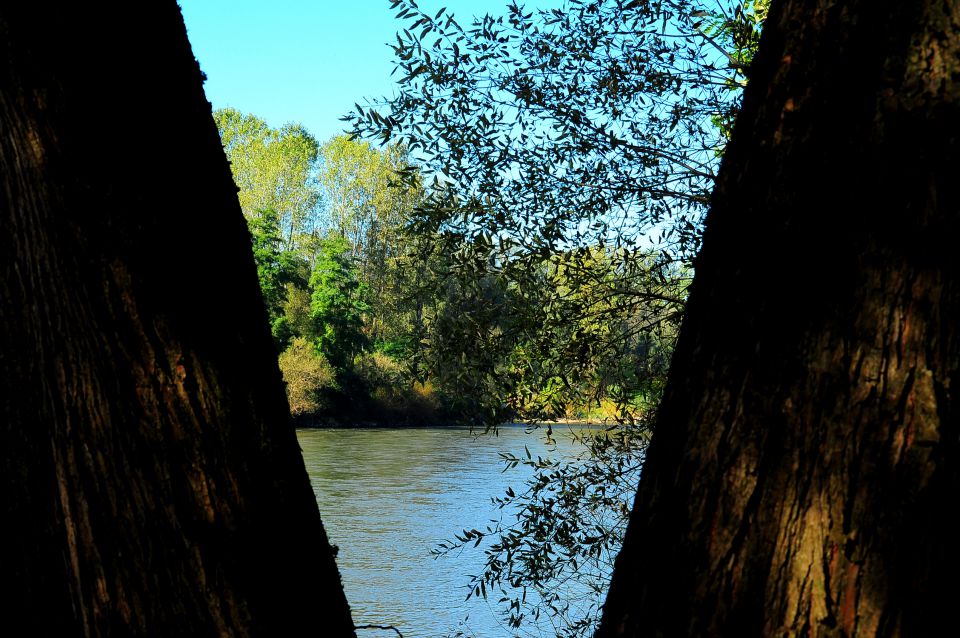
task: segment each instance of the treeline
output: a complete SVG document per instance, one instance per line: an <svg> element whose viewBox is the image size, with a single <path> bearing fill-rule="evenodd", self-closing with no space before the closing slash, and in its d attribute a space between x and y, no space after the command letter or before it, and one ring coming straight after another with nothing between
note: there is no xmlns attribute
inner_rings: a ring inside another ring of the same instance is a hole
<svg viewBox="0 0 960 638"><path fill-rule="evenodd" d="M401 146L378 147L340 135L321 144L297 123L274 128L258 117L223 108L214 114L239 190L240 203L248 223L261 286L293 414L306 423L374 421L388 423L484 422L525 418L614 418L646 405L659 390L651 385L650 364L666 368L670 338L654 339L641 314L623 313L633 300L649 296L651 257L645 260L642 282L628 265L640 263L605 245L532 254L508 236L474 235L452 225L430 226L422 205L442 194L441 183L422 184L409 154ZM684 278L673 271L657 285L665 301L652 312L670 315L683 296ZM544 336L542 326L556 324L559 316L566 333ZM657 320L656 325L670 331L674 322ZM661 276L672 267L660 265Z"/></svg>

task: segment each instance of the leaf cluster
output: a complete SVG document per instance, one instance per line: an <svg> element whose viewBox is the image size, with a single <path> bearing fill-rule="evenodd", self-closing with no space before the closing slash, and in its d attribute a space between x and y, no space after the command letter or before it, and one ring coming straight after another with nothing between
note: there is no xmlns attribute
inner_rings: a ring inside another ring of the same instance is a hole
<svg viewBox="0 0 960 638"><path fill-rule="evenodd" d="M468 547L481 547L486 558L483 572L471 578L469 596L495 597L504 610L507 625L516 630L528 624L544 635L571 636L590 635L598 618L613 562L622 540L650 432L648 422L638 422L631 426L579 433L585 449L578 459L562 462L540 457L501 454L506 469L524 466L533 471L521 492L508 487L503 496L491 499L501 515L483 529L464 530L433 550L439 556Z"/></svg>
<svg viewBox="0 0 960 638"><path fill-rule="evenodd" d="M420 222L428 229L508 237L532 251L600 242L623 242L656 233L658 245L688 259L696 250L698 239L685 225L697 227L708 199L724 137L713 122L718 116L729 119L738 106L740 66L726 56L740 30L717 27L708 35L699 14L720 15L718 7L684 3L571 0L561 9L527 11L514 2L503 16L484 15L464 27L446 10L426 15L411 0L395 0L399 19L407 21L394 46L399 93L380 104L359 105L347 118L356 135L401 143L423 161L426 176L436 179L433 197L420 208Z"/></svg>

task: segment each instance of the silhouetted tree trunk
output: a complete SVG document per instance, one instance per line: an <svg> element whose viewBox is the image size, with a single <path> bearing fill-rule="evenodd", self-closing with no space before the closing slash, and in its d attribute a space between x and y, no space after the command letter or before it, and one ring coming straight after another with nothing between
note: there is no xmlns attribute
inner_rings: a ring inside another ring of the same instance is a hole
<svg viewBox="0 0 960 638"><path fill-rule="evenodd" d="M935 636L956 626L955 602L960 589L960 529L955 512L960 494L960 416L956 397L960 349L960 4L949 2L803 2L775 2L714 198L686 317L623 550L618 558L599 636Z"/></svg>
<svg viewBox="0 0 960 638"><path fill-rule="evenodd" d="M0 634L38 636L349 636L354 629L289 418L242 214L176 3L166 2L13 2L0 5L0 525Z"/></svg>

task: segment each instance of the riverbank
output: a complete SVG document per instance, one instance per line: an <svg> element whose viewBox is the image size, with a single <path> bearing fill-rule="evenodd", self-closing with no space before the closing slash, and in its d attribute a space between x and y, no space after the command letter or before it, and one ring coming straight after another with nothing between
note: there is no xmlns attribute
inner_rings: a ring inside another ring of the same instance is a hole
<svg viewBox="0 0 960 638"><path fill-rule="evenodd" d="M347 415L335 417L327 414L293 416L294 426L300 429L360 429L385 428L392 429L425 428L462 428L467 427L484 428L480 422L448 417L442 418L416 419L408 416L401 418L358 418ZM508 421L501 423L498 427L510 426L537 427L546 428L554 426L573 427L612 427L616 425L614 421L603 419L580 419L571 418L537 421Z"/></svg>
<svg viewBox="0 0 960 638"><path fill-rule="evenodd" d="M429 419L425 420L397 419L384 419L354 418L347 416L334 417L329 415L300 415L293 418L294 426L299 429L365 429L380 428L403 429L426 428L461 427L469 426L469 423L452 420Z"/></svg>

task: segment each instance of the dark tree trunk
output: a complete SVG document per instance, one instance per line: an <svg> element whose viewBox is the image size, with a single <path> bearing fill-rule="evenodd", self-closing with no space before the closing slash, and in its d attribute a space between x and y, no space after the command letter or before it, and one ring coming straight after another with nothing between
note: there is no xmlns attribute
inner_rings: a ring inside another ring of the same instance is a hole
<svg viewBox="0 0 960 638"><path fill-rule="evenodd" d="M789 1L775 3L717 188L678 349L622 553L618 558L599 636L935 636L955 626L960 579L960 529L955 512L960 494L960 423L956 398L960 352L960 6L957 2Z"/></svg>
<svg viewBox="0 0 960 638"><path fill-rule="evenodd" d="M10 2L0 6L0 520L0 621L3 635L60 636L350 636L354 632L334 561L291 427L243 217L175 1L159 2Z"/></svg>

